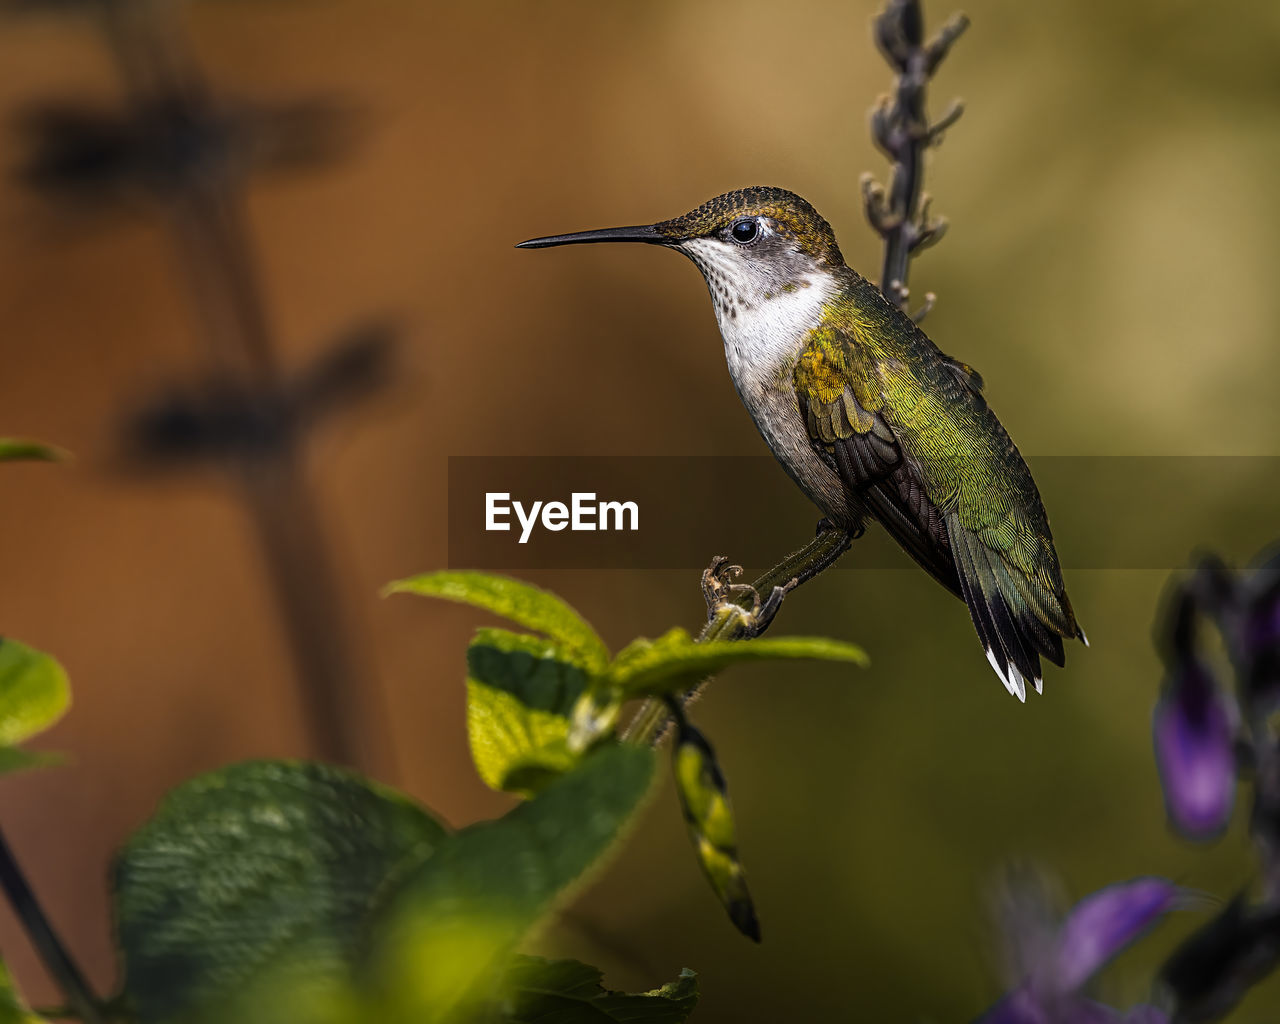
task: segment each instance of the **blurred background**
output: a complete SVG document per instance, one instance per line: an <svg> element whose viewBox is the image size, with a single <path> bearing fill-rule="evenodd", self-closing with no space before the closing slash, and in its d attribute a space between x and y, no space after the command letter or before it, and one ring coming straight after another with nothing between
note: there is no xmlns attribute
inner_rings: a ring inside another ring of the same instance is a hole
<svg viewBox="0 0 1280 1024"><path fill-rule="evenodd" d="M335 402L282 458L294 480L276 501L242 457L164 459L164 441L201 434L174 404L184 395L244 407L207 384L224 341L192 253L216 216L103 184L102 152L49 154L67 120L32 111L52 101L109 113L122 107L121 69L94 20L12 3L0 26L0 154L0 433L50 440L76 455L70 466L6 466L0 485L0 628L66 663L77 704L43 745L72 754L72 766L0 785L1 820L53 917L102 989L113 979L106 877L110 854L176 782L239 757L325 754L307 717L276 595L282 579L327 550L334 600L306 621L346 623L315 645L359 687L358 707L338 725L367 771L410 792L459 827L509 806L476 779L465 744L463 671L474 611L376 594L387 580L445 565L448 455L757 455L764 449L731 388L705 288L685 261L641 247L518 253L511 244L532 235L669 218L729 188L774 183L804 194L833 224L849 263L877 277L881 245L862 219L858 174L885 169L866 132L866 110L891 81L869 33L875 2L407 3L393 0L209 3L174 8L213 95L247 105L324 101L265 123L237 239L250 245L273 358L252 371L280 393L361 324L384 323L399 343L366 392ZM1149 630L1168 571L1069 570L1071 597L1092 640L1023 707L1007 697L981 656L962 606L914 568L858 570L856 547L846 564L788 599L776 631L830 634L865 644L874 664L861 674L822 666L734 671L695 709L727 772L766 941L757 949L734 933L699 876L672 793L662 790L624 853L536 943L539 950L598 962L615 988L645 988L689 965L702 974L700 1020L968 1020L1000 991L986 943L984 887L1009 858L1030 859L1059 874L1074 895L1148 872L1227 898L1250 878L1254 863L1240 820L1217 846L1189 847L1167 831L1148 736L1160 673ZM962 95L968 111L931 160L926 185L952 229L912 266L912 289L939 294L927 328L940 347L979 368L1004 423L1027 455L1280 456L1276 161L1280 158L1280 6L1256 2L968 1L973 24L940 71L930 109ZM702 618L696 573L579 570L528 574L583 609L613 646ZM1243 561L1280 526L1239 530L1192 481L1176 502L1151 510L1151 530ZM1105 995L1122 1005L1142 998L1154 965L1203 915L1184 913L1124 957L1105 978ZM804 498L786 493L751 512L782 554L808 538ZM9 912L0 910L0 949L36 1003L57 999ZM1238 493L1274 494L1274 463L1240 460ZM295 537L296 516L325 543L264 560L262 539ZM1060 536L1084 510L1067 487L1044 494ZM1275 1019L1280 984L1273 979L1232 1020ZM139 456L139 414L152 426L148 459ZM925 5L935 28L952 9Z"/></svg>

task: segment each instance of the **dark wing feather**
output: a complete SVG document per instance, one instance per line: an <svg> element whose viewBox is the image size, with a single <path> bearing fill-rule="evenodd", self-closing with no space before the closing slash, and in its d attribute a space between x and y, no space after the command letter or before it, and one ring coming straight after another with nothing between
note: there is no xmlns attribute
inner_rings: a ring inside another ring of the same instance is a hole
<svg viewBox="0 0 1280 1024"><path fill-rule="evenodd" d="M945 587L958 596L962 596L955 563L950 552L940 514L928 499L902 459L901 452L894 446L897 457L893 465L886 460L874 461L882 449L878 444L874 452L868 452L867 435L854 435L831 444L829 455L845 485L877 519L895 541L926 571ZM877 473L868 473L868 466L884 467Z"/></svg>

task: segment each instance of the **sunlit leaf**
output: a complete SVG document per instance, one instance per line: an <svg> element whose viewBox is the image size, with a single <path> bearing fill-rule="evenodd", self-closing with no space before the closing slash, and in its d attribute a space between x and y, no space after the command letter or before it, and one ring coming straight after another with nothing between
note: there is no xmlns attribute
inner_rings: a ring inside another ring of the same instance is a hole
<svg viewBox="0 0 1280 1024"><path fill-rule="evenodd" d="M59 720L70 706L70 692L65 672L59 663L50 656L9 638L2 638L0 642L0 746L14 746L47 729Z"/></svg>
<svg viewBox="0 0 1280 1024"><path fill-rule="evenodd" d="M572 960L551 960L517 955L508 969L504 985L511 1007L507 1016L508 1024L668 1024L682 1024L694 1010L698 999L696 974L688 969L683 970L677 979L649 992L630 994L608 991L602 986L603 974L597 968Z"/></svg>
<svg viewBox="0 0 1280 1024"><path fill-rule="evenodd" d="M670 693L685 689L704 677L735 663L778 660L820 660L844 662L864 666L869 662L864 652L854 645L830 639L805 637L761 638L746 641L717 641L698 643L683 629L674 629L654 640L640 639L621 650L608 670L607 679L629 697Z"/></svg>
<svg viewBox="0 0 1280 1024"><path fill-rule="evenodd" d="M552 781L538 796L495 821L481 823L459 832L406 880L389 907L369 962L383 1000L379 1024L430 1024L463 1019L493 998L515 946L611 848L647 793L654 773L654 752L647 747L611 745L594 750L573 771Z"/></svg>
<svg viewBox="0 0 1280 1024"><path fill-rule="evenodd" d="M444 571L419 575L391 583L385 589L385 593L412 593L480 607L553 638L575 653L575 663L589 673L601 672L609 659L607 648L591 626L569 605L557 596L527 583L506 577L473 571Z"/></svg>
<svg viewBox="0 0 1280 1024"><path fill-rule="evenodd" d="M569 724L567 743L570 752L580 753L613 733L620 715L623 702L621 692L614 687L602 686L585 693L574 706Z"/></svg>
<svg viewBox="0 0 1280 1024"><path fill-rule="evenodd" d="M567 659L563 646L545 638L492 629L481 629L468 649L467 716L471 753L481 778L492 788L527 794L535 792L557 775L569 770L579 759L565 743L569 728L568 716L587 685L587 675Z"/></svg>
<svg viewBox="0 0 1280 1024"><path fill-rule="evenodd" d="M198 777L172 791L149 822L136 832L118 858L114 872L116 919L128 993L141 1024L222 1020L245 988L265 977L292 970L305 975L312 991L341 990L365 937L368 919L397 881L447 841L446 829L406 798L343 769L320 764L256 760Z"/></svg>

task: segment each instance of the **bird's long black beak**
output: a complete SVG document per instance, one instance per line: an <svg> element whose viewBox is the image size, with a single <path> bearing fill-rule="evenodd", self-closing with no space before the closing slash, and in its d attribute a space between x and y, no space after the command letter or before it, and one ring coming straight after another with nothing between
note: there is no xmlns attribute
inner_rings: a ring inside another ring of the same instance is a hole
<svg viewBox="0 0 1280 1024"><path fill-rule="evenodd" d="M639 242L653 244L669 244L672 240L658 231L651 225L646 225L594 230L532 239L517 244L517 248L542 248L573 244L612 242Z"/></svg>

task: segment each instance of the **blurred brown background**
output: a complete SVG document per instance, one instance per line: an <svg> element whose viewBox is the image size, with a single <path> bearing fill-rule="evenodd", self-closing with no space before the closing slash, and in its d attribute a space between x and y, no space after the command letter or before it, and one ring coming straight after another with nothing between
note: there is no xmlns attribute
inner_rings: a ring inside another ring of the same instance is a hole
<svg viewBox="0 0 1280 1024"><path fill-rule="evenodd" d="M375 770L459 825L501 812L507 800L484 789L469 765L463 722L463 653L476 613L376 593L386 580L445 564L445 458L451 454L758 454L763 448L731 388L703 286L679 258L647 249L518 253L511 244L530 235L667 218L733 186L777 183L807 196L834 224L849 262L875 276L880 247L861 217L857 175L884 166L868 140L864 113L890 79L869 38L874 2L325 3L202 3L183 14L210 79L238 97L341 96L365 110L363 141L346 161L307 176L264 179L251 191L252 224L285 363L298 366L353 318L388 310L407 328L398 382L384 398L318 432L309 459L369 667L366 690L385 721ZM1253 871L1241 819L1217 847L1190 848L1167 833L1147 733L1159 671L1148 637L1165 572L1073 572L1067 581L1094 646L1046 678L1046 695L1019 707L990 675L961 606L916 570L833 573L788 600L778 632L824 632L865 643L874 666L860 675L824 667L735 671L697 708L732 784L766 942L757 949L732 932L698 874L671 792L662 789L631 845L537 946L599 962L616 987L648 987L688 964L703 975L701 1020L968 1020L998 992L984 953L983 886L1009 856L1032 858L1062 874L1075 894L1148 872L1228 897ZM1280 154L1280 7L1269 3L1061 0L1019 5L970 0L973 26L941 71L931 107L963 95L969 109L932 161L927 185L953 230L914 265L912 287L940 295L927 327L940 346L981 369L994 405L1025 453L1280 455L1276 164ZM230 484L216 473L138 479L119 467L120 417L169 382L196 374L204 361L163 218L142 216L92 229L51 211L9 180L0 189L0 432L51 440L77 454L71 467L6 466L0 486L0 629L61 657L73 678L75 709L41 744L74 755L73 766L0 784L2 822L56 921L103 988L112 976L105 877L110 853L172 784L238 757L309 753L290 665L248 523ZM11 117L35 97L116 95L116 73L88 21L25 17L0 21L0 111ZM612 644L700 619L697 579L687 573L575 573L537 576L586 612ZM1196 490L1152 513L1152 527L1245 558L1257 541L1220 522L1206 538ZM1201 915L1187 913L1129 954L1108 977L1107 995L1123 1004L1141 998L1153 964ZM10 915L0 911L0 948L36 1001L55 999ZM1280 1008L1280 983L1270 983L1234 1019L1271 1020ZM1072 519L1072 493L1045 494L1055 523ZM0 147L11 167L23 156L8 134ZM777 536L779 554L806 538ZM950 9L926 5L935 26Z"/></svg>

